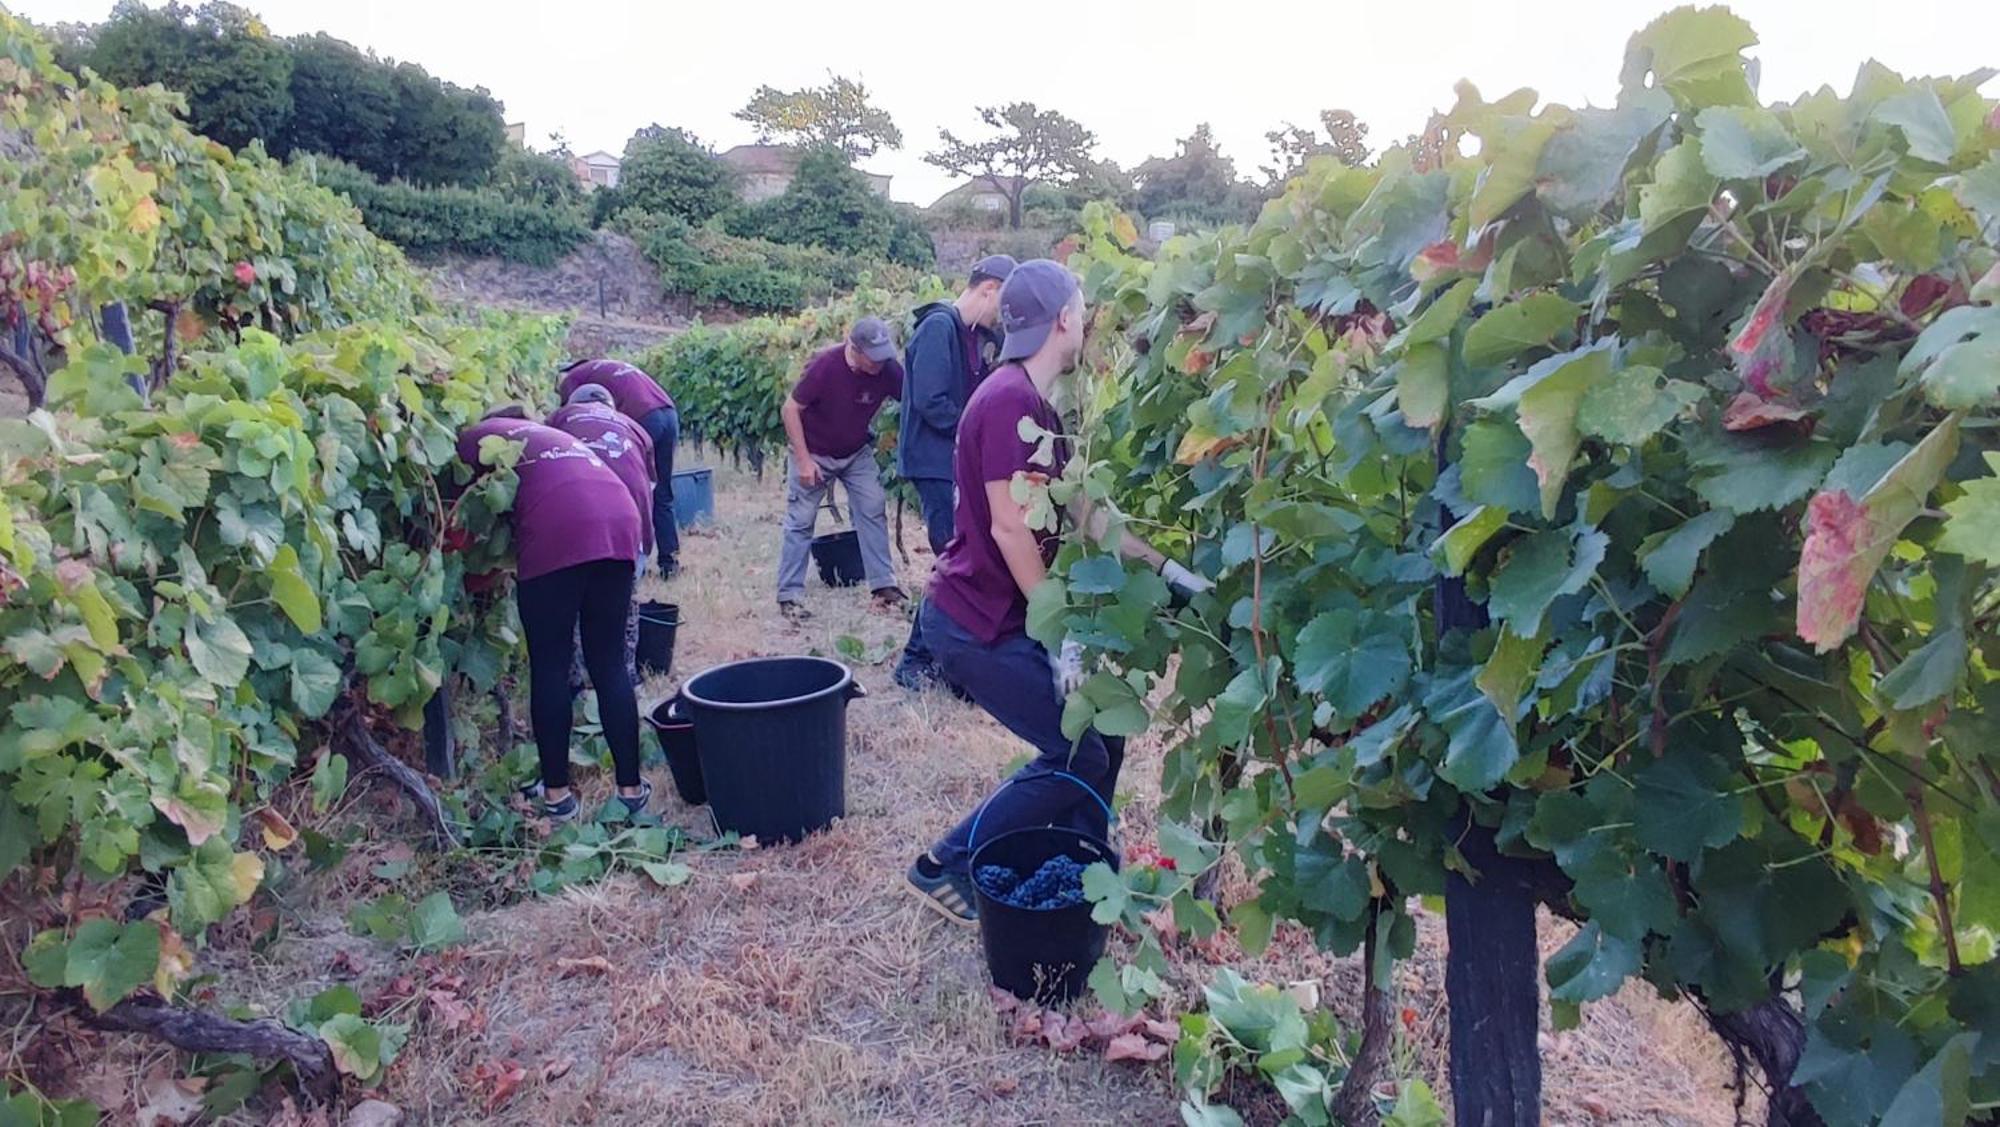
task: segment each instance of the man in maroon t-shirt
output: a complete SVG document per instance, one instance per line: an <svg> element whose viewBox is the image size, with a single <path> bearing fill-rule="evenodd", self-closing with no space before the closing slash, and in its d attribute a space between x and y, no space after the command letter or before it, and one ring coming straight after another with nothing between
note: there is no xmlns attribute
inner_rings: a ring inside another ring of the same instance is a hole
<svg viewBox="0 0 2000 1127"><path fill-rule="evenodd" d="M679 537L674 513L673 466L679 431L678 413L672 399L649 374L631 364L605 359L592 359L573 364L565 370L557 391L567 400L580 386L597 385L607 389L617 410L638 424L650 440L654 469L650 506L649 523L657 542L659 566L662 576L672 576L678 568Z"/></svg>
<svg viewBox="0 0 2000 1127"><path fill-rule="evenodd" d="M867 317L855 323L845 342L816 354L781 408L791 452L788 480L788 506L782 534L777 596L781 611L790 619L808 617L802 605L808 558L818 511L832 481L840 481L847 495L850 514L858 536L867 581L879 604L899 605L906 600L897 583L888 545L886 499L873 449L872 423L883 402L901 397L903 374L892 335L880 318Z"/></svg>
<svg viewBox="0 0 2000 1127"><path fill-rule="evenodd" d="M460 433L457 455L476 475L487 472L510 444L519 446L513 466L518 482L510 515L516 559L516 599L529 656L531 722L541 768L540 780L523 791L544 798L544 813L557 822L575 818L579 808L569 777L572 700L567 677L578 632L614 763L618 797L634 816L644 810L652 792L641 776L636 697L622 660L622 641L641 544L639 513L627 486L586 444L560 430L528 421L520 407L501 408Z"/></svg>
<svg viewBox="0 0 2000 1127"><path fill-rule="evenodd" d="M1025 507L1012 493L1016 477L1047 480L1060 476L1070 453L1063 439L1029 441L1019 433L1024 418L1053 436L1064 430L1049 394L1076 363L1084 341L1085 307L1077 281L1067 268L1048 259L1018 265L1001 290L1002 364L975 389L959 422L954 457L955 535L936 564L918 616L925 640L946 679L1038 751L1035 758L911 865L906 880L929 907L962 924L977 918L969 864L973 846L1015 829L1052 824L1070 826L1104 838L1124 741L1089 729L1074 742L1061 731L1065 698L1084 680L1081 649L1066 641L1053 656L1024 630L1029 593L1044 580L1057 546L1057 532L1029 528ZM1206 582L1127 533L1115 545L1122 555L1146 560L1184 597L1208 588ZM1109 514L1103 508L1081 514L1094 539L1105 539Z"/></svg>

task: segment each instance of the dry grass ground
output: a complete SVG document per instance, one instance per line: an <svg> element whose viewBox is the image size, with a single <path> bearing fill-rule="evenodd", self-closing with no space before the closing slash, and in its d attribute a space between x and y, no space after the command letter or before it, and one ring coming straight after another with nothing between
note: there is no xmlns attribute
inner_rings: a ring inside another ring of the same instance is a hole
<svg viewBox="0 0 2000 1127"><path fill-rule="evenodd" d="M1166 1065L1135 1066L1015 1044L989 1002L977 938L921 910L899 885L908 858L989 790L1022 747L982 715L942 694L915 697L893 686L888 673L908 626L900 614L869 609L867 592L810 586L811 623L790 626L775 613L774 570L782 506L778 479L717 471L719 530L688 537L683 572L663 593L683 608L675 674L750 655L835 651L841 636L860 639L872 660L856 670L871 694L850 708L849 816L801 846L694 855L692 882L665 891L628 878L467 917L469 945L418 969L346 930L335 897L299 907L281 942L259 954L231 944L204 956L204 968L221 972L222 1000L278 1006L341 979L369 996L400 975L464 978L454 989L477 1013L455 1031L421 1018L382 1094L419 1123L787 1124L1167 1124L1179 1121ZM1545 1039L1549 1123L1730 1124L1730 1100L1720 1055L1692 1013L1631 991L1588 1009L1582 1028ZM1229 940L1175 948L1183 990L1196 991L1218 960L1270 981L1320 980L1326 1001L1355 1021L1359 978L1355 961L1322 957L1297 930L1284 930L1265 957L1247 962ZM1445 1039L1441 920L1423 919L1418 954L1399 969L1399 1007L1411 1010L1395 1058L1400 1075L1425 1075L1441 1090ZM1160 748L1138 740L1126 764L1126 841L1151 838ZM100 1099L135 1089L144 1049L110 1044L126 1080L100 1074ZM705 819L678 803L658 765L651 767L668 819L706 832ZM912 515L905 534L913 554L904 582L914 592L929 562ZM517 1065L523 1078L510 1096L495 1103L493 1077ZM656 679L641 702L663 698L671 685ZM1544 931L1550 950L1564 938L1554 923ZM587 780L588 797L598 797L605 780Z"/></svg>

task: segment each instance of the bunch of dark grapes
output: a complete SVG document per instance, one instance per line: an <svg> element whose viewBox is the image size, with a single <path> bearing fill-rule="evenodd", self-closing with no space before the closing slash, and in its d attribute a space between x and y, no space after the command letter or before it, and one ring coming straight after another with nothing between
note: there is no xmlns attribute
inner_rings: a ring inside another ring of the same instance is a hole
<svg viewBox="0 0 2000 1127"><path fill-rule="evenodd" d="M974 876L981 889L988 897L1012 907L1035 910L1050 910L1075 906L1084 902L1082 879L1084 865L1067 855L1058 855L1049 859L1031 876L1024 880L1012 870L998 865L981 866Z"/></svg>

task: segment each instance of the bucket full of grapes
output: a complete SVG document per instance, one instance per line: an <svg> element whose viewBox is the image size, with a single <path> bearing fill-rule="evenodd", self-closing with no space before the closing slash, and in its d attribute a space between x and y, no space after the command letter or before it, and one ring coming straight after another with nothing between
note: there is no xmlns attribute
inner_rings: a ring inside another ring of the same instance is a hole
<svg viewBox="0 0 2000 1127"><path fill-rule="evenodd" d="M1116 869L1120 863L1116 851L1100 839L1067 827L1046 826L1020 829L997 836L975 848L971 861L980 935L993 984L1025 1000L1050 1005L1068 1001L1084 991L1089 973L1103 953L1108 928L1091 920L1092 905L1082 894L1082 872L1099 860Z"/></svg>

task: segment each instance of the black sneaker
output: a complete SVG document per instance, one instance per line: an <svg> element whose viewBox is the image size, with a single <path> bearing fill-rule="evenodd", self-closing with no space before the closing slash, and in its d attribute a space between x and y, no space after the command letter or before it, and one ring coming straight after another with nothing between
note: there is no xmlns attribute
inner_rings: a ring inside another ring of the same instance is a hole
<svg viewBox="0 0 2000 1127"><path fill-rule="evenodd" d="M969 876L946 871L926 853L913 862L906 874L906 883L924 905L954 924L970 927L977 923L977 910L972 885Z"/></svg>

